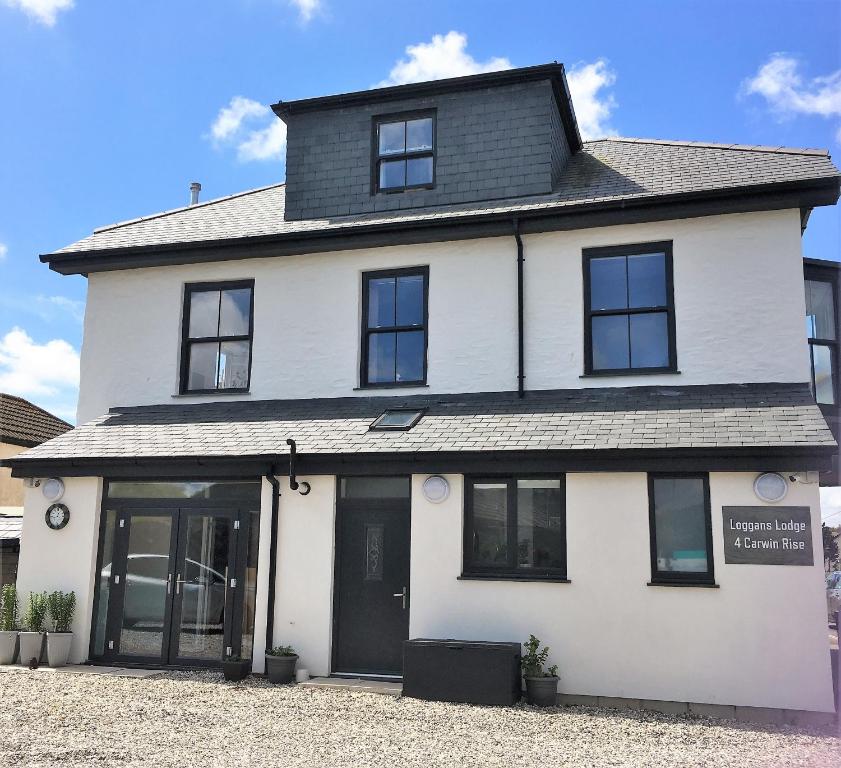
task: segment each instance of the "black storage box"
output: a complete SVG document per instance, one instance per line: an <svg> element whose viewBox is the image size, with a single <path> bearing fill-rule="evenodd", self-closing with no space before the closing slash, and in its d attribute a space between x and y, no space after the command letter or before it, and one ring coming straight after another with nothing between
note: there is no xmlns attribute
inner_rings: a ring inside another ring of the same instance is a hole
<svg viewBox="0 0 841 768"><path fill-rule="evenodd" d="M492 642L427 639L412 639L404 642L403 695L426 700L492 705L513 705L519 700L521 692L521 644L514 642Z"/></svg>

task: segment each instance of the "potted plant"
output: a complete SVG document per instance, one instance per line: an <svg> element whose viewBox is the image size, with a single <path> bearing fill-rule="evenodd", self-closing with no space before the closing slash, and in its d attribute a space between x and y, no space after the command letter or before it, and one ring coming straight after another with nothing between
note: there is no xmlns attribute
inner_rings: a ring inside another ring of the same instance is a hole
<svg viewBox="0 0 841 768"><path fill-rule="evenodd" d="M18 604L15 584L6 584L0 593L0 664L10 664L14 662L18 638Z"/></svg>
<svg viewBox="0 0 841 768"><path fill-rule="evenodd" d="M266 651L266 674L269 682L283 684L290 683L294 680L295 666L299 657L291 646L279 646Z"/></svg>
<svg viewBox="0 0 841 768"><path fill-rule="evenodd" d="M44 633L44 626L47 610L47 593L30 593L27 606L23 616L22 622L25 629L19 632L19 660L21 665L28 666L35 669L40 661L43 647Z"/></svg>
<svg viewBox="0 0 841 768"><path fill-rule="evenodd" d="M546 647L540 650L540 642L534 635L530 635L529 639L524 645L526 651L520 659L526 686L526 696L529 704L542 707L557 706L557 690L559 679L557 672L557 665L553 665L544 670L544 666L548 658L550 648Z"/></svg>
<svg viewBox="0 0 841 768"><path fill-rule="evenodd" d="M224 658L222 663L224 679L233 682L237 682L241 681L247 677L251 670L252 663L251 659L244 659L236 655Z"/></svg>
<svg viewBox="0 0 841 768"><path fill-rule="evenodd" d="M61 667L66 665L71 646L73 634L71 628L75 610L76 600L74 591L67 592L55 591L48 595L47 600L48 608L52 621L53 630L47 632L47 659L50 667Z"/></svg>

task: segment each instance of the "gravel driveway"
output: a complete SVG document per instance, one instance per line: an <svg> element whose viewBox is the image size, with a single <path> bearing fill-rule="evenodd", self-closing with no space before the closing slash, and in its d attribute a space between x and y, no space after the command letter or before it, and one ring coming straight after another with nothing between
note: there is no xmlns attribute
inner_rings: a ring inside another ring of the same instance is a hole
<svg viewBox="0 0 841 768"><path fill-rule="evenodd" d="M0 766L178 766L240 766L292 768L297 766L432 767L480 766L557 768L675 766L731 767L841 766L841 741L828 732L754 726L637 712L631 713L585 708L539 711L527 707L497 708L442 704L345 691L270 686L260 678L239 684L225 683L217 673L171 673L142 680L79 674L51 674L18 670L0 673Z"/></svg>

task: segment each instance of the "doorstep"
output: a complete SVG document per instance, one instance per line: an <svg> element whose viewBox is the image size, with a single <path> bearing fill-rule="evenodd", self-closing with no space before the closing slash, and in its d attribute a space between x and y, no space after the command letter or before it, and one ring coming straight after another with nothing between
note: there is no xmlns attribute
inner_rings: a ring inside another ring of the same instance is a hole
<svg viewBox="0 0 841 768"><path fill-rule="evenodd" d="M29 670L26 666L16 665L0 665L0 672L27 672L32 671L39 673L78 674L89 674L133 678L146 678L156 675L161 674L162 670L156 670L88 665L67 665L63 667L53 668L43 664L34 670Z"/></svg>
<svg viewBox="0 0 841 768"><path fill-rule="evenodd" d="M397 697L402 694L402 683L396 682L354 678L317 677L298 684L302 687L332 689L340 689L393 696Z"/></svg>

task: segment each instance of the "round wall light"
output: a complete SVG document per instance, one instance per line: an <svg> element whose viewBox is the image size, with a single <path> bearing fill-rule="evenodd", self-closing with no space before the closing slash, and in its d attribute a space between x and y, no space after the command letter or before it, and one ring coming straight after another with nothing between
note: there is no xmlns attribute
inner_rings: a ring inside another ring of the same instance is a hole
<svg viewBox="0 0 841 768"><path fill-rule="evenodd" d="M429 501L436 504L444 501L448 498L450 491L450 487L448 482L444 477L436 475L428 477L424 480L422 488L424 497Z"/></svg>
<svg viewBox="0 0 841 768"><path fill-rule="evenodd" d="M785 478L781 474L774 472L767 472L757 476L754 482L754 491L756 496L763 501L771 503L780 501L786 496L788 489L788 484Z"/></svg>
<svg viewBox="0 0 841 768"><path fill-rule="evenodd" d="M49 478L41 481L41 487L42 493L45 499L50 502L58 502L62 497L65 490L65 486L62 480L58 478Z"/></svg>

